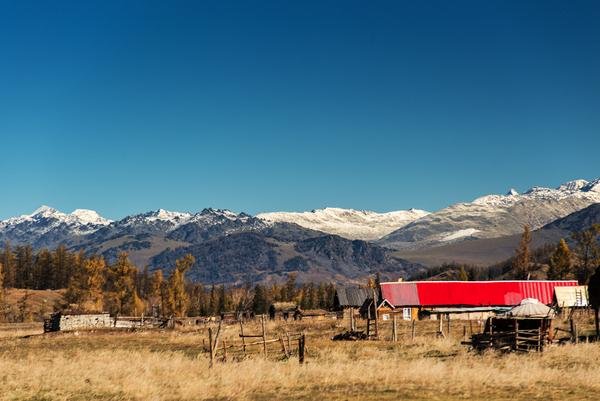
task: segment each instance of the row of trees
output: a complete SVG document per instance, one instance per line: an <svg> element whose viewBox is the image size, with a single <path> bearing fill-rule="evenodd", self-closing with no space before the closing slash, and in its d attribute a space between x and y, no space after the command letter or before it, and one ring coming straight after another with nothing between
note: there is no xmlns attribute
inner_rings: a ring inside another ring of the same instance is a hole
<svg viewBox="0 0 600 401"><path fill-rule="evenodd" d="M240 287L212 286L188 282L185 277L195 261L193 255L187 255L177 260L167 277L160 268L150 273L147 268L140 270L129 259L127 253L121 253L113 263L109 263L100 255L87 256L82 252L71 252L62 246L52 251L45 249L35 252L28 246L18 246L13 248L7 243L0 252L0 288L45 289L65 289L65 304L59 307L88 311L108 311L114 314L127 315L153 314L167 316L196 316L200 315L207 316L236 311L252 311L256 313L266 313L270 304L279 301L294 301L303 309L332 308L335 288L332 284L310 283L298 285L295 274L290 274L284 284L261 285L246 284Z"/></svg>
<svg viewBox="0 0 600 401"><path fill-rule="evenodd" d="M531 233L529 227L525 226L515 257L512 264L513 274L518 278L526 278L543 263L548 265L547 275L549 279L564 279L573 278L584 284L588 283L591 276L600 262L600 224L594 224L588 228L571 234L572 250L566 239L561 239L557 245L543 247L537 250L537 260L532 260L530 248L531 240Z"/></svg>

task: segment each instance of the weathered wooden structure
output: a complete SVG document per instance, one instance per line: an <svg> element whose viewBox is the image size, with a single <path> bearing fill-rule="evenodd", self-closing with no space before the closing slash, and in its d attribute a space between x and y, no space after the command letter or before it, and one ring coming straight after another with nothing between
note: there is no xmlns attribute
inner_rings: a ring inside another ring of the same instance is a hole
<svg viewBox="0 0 600 401"><path fill-rule="evenodd" d="M471 338L471 344L474 349L481 351L488 349L523 352L535 351L542 352L546 344L550 342L552 338L551 327L554 310L534 299L525 299L517 306L501 316L488 318L483 333L474 334Z"/></svg>
<svg viewBox="0 0 600 401"><path fill-rule="evenodd" d="M479 351L490 349L505 351L511 351L524 352L535 351L542 352L550 339L551 318L489 317L486 322L485 328L483 333L474 334L471 338L471 344L473 348Z"/></svg>
<svg viewBox="0 0 600 401"><path fill-rule="evenodd" d="M273 302L269 307L269 317L271 320L280 319L287 320L292 318L297 321L301 315L301 311L297 304L293 302Z"/></svg>

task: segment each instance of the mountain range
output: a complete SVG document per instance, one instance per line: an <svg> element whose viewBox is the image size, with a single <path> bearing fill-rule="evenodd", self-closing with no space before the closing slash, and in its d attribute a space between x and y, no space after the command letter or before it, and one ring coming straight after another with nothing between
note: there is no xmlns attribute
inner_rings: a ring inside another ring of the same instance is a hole
<svg viewBox="0 0 600 401"><path fill-rule="evenodd" d="M196 263L190 273L190 278L209 283L235 283L282 280L288 272L297 272L300 280L360 281L378 271L385 280L408 276L423 269L425 265L454 261L479 264L493 263L511 254L525 223L534 230L534 244L539 245L565 235L577 225L597 221L600 210L600 181L574 180L553 189L535 187L521 194L511 189L506 195L487 195L470 202L458 203L432 213L417 209L381 213L337 208L328 208L306 212L268 212L254 216L225 210L208 208L196 213L166 211L162 209L129 216L116 221L105 219L93 210L79 209L67 214L44 205L31 214L10 218L0 222L0 241L9 241L12 245L28 244L36 248L52 248L62 244L71 249L100 254L111 260L120 252L126 251L137 266L147 266L151 269L172 266L176 258L188 252L196 256Z"/></svg>

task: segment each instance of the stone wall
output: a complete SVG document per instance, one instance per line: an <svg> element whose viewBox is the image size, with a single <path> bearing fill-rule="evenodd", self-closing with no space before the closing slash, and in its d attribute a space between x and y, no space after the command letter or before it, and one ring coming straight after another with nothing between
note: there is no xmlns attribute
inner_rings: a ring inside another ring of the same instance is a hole
<svg viewBox="0 0 600 401"><path fill-rule="evenodd" d="M70 315L64 315L60 316L60 330L63 331L99 328L105 328L112 327L114 323L113 318L112 320L107 312L102 314L92 314Z"/></svg>

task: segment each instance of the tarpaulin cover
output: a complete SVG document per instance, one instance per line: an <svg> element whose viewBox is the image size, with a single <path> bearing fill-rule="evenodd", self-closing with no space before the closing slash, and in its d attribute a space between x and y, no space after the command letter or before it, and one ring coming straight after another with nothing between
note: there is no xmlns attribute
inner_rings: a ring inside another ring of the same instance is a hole
<svg viewBox="0 0 600 401"><path fill-rule="evenodd" d="M552 304L555 287L570 286L576 286L578 281L572 280L550 281L538 281L531 280L527 281L431 281L409 282L394 282L381 284L382 296L396 307L407 306L421 306L425 307L446 306L511 306L518 305L524 298L534 298L547 305Z"/></svg>

